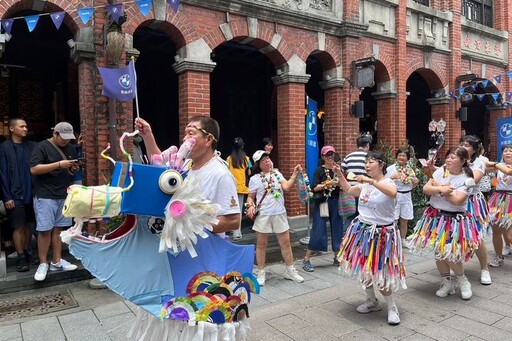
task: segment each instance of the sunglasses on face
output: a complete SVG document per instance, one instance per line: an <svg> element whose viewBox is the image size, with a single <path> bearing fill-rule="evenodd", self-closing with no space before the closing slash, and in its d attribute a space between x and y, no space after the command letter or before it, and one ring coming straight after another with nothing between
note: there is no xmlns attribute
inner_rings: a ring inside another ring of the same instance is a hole
<svg viewBox="0 0 512 341"><path fill-rule="evenodd" d="M329 157L330 157L334 156L334 152L329 152L325 154L324 155L324 156Z"/></svg>

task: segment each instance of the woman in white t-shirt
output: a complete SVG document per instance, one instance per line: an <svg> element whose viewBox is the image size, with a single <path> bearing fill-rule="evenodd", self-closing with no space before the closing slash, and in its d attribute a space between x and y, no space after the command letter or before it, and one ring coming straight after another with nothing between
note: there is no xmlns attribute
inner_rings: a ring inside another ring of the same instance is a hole
<svg viewBox="0 0 512 341"><path fill-rule="evenodd" d="M463 262L470 260L480 241L479 233L475 219L467 210L468 200L468 190L466 186L468 178L472 178L472 172L468 165L469 156L467 150L461 147L455 147L450 149L446 155L445 165L439 168L433 173L433 177L423 186L423 192L430 197L430 205L425 211L422 217L418 222L413 233L409 238L411 240L410 249L414 252L434 252L437 267L442 277L442 284L436 295L440 297L444 297L455 293L455 286L450 274L450 269L455 273L461 292L462 299L468 299L472 297L471 285L464 273Z"/></svg>
<svg viewBox="0 0 512 341"><path fill-rule="evenodd" d="M286 180L280 172L276 169L272 168L272 162L267 151L259 150L253 154L254 165L249 183L249 192L246 204L246 212L249 217L255 221L252 229L256 232L257 245L256 243L256 259L258 270L256 274L259 285L264 286L266 279L266 254L268 242L268 237L271 233L275 233L281 249L282 256L286 265L286 271L283 278L301 283L305 280L299 275L293 264L293 255L290 241L289 228L284 200L283 191L289 191L294 185L298 173L302 172L302 168L299 164L294 168L293 173L290 179ZM256 217L255 214L257 206L259 209Z"/></svg>
<svg viewBox="0 0 512 341"><path fill-rule="evenodd" d="M397 220L402 240L402 246L406 246L406 238L408 222L414 218L413 206L411 193L413 189L419 182L412 167L409 165L410 153L409 148L402 147L398 149L395 156L396 160L396 163L388 167L386 172L386 176L394 181L397 188L397 194L395 210L395 220Z"/></svg>
<svg viewBox="0 0 512 341"><path fill-rule="evenodd" d="M487 233L490 226L490 219L489 208L485 197L482 193L480 184L486 171L486 167L484 158L478 155L483 147L480 141L476 136L470 135L465 135L461 140L461 147L465 148L469 155L469 165L472 171L476 186L469 189L469 197L467 210L473 215L477 223L481 238L476 254L480 264L481 270L480 283L483 285L491 285L491 278L488 266L488 251L485 244L484 238Z"/></svg>
<svg viewBox="0 0 512 341"><path fill-rule="evenodd" d="M503 145L502 152L502 162L488 162L487 166L497 172L497 184L496 189L489 200L489 205L493 223L492 227L493 233L493 244L496 255L494 259L490 262L490 266L497 267L503 265L504 261L503 252L503 236L508 244L512 241L512 144Z"/></svg>
<svg viewBox="0 0 512 341"><path fill-rule="evenodd" d="M394 210L397 191L395 183L390 179L385 177L387 160L384 153L377 151L369 151L366 157L365 169L368 176L360 175L350 180L356 180L359 184L351 186L346 179L337 165L334 169L344 192L359 198L358 215L348 227L342 241L338 255L341 270L346 274L352 277L357 277L366 289L367 301L357 307L358 313L367 313L382 310L381 306L375 295L374 286L378 289L385 298L388 306L388 324L395 325L400 323L399 313L392 294L400 286L405 289L405 264L402 250L401 239L395 221Z"/></svg>

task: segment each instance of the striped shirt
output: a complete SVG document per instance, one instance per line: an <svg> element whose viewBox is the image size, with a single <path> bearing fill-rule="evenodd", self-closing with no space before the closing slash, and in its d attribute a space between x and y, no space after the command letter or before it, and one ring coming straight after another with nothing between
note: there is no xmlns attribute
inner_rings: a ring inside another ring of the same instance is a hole
<svg viewBox="0 0 512 341"><path fill-rule="evenodd" d="M367 175L365 168L365 159L367 152L361 149L360 149L348 154L344 159L342 165L342 170L346 175L350 172L354 173L356 176L361 175ZM350 185L354 185L358 183L355 181L349 181Z"/></svg>

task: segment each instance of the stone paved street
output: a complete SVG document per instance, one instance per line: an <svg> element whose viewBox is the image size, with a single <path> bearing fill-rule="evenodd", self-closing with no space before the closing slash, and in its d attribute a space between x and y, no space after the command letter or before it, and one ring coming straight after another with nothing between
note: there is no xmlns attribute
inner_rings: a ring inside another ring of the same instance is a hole
<svg viewBox="0 0 512 341"><path fill-rule="evenodd" d="M282 279L285 266L281 263L271 264L267 283L258 297L254 296L250 309L251 330L249 334L249 340L363 340L509 340L512 333L512 257L507 256L504 266L491 270L493 282L491 286L479 285L479 268L477 260L473 259L465 268L473 288L473 297L468 301L463 301L458 293L443 299L434 296L440 281L432 257L419 257L407 253L408 289L397 293L396 302L401 314L401 325L392 327L387 324L385 304L383 311L362 315L357 313L354 308L364 300L364 292L356 282L341 276L332 264L332 252L314 257L311 262L316 266L313 273L300 272L305 278L305 283L298 284ZM126 340L126 333L134 316L132 304L124 301L108 290L93 290L88 288L86 281L42 289L36 292L57 290L63 288L69 288L80 307L23 320L0 320L0 340L52 340ZM1 297L16 297L25 293L15 293ZM295 263L300 269L300 260Z"/></svg>

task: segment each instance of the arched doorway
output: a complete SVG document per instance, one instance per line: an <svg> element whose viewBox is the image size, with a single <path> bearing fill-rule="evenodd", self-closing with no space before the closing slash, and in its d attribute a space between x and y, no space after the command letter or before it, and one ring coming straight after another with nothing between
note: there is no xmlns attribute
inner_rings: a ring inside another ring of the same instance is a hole
<svg viewBox="0 0 512 341"><path fill-rule="evenodd" d="M221 136L218 147L225 159L231 152L232 142L235 137L240 137L244 140L246 153L250 156L255 151L262 148L261 141L264 137L272 137L274 145L278 144L277 138L277 102L276 93L272 78L275 74L275 68L268 58L255 47L232 40L224 43L215 48L212 54L212 60L217 64L211 75L211 116L217 120L221 127ZM278 165L277 153L273 153L274 164Z"/></svg>
<svg viewBox="0 0 512 341"><path fill-rule="evenodd" d="M51 133L50 128L60 121L67 120L78 130L80 126L78 98L78 68L70 58L70 48L66 42L74 36L68 27L64 24L57 30L50 16L34 10L22 10L8 15L14 18L39 15L39 20L33 31L29 32L24 19L17 19L13 21L12 29L5 50L0 59L0 114L2 125L10 117L22 117L28 122L30 138L38 141L48 137Z"/></svg>
<svg viewBox="0 0 512 341"><path fill-rule="evenodd" d="M162 148L166 148L171 145L178 146L181 142L181 133L179 129L179 107L178 76L172 67L176 53L176 45L164 31L147 26L139 26L134 33L134 48L138 50L140 54L136 61L137 81L140 117L145 119L150 123L158 145ZM136 114L136 109L134 109L134 117Z"/></svg>

